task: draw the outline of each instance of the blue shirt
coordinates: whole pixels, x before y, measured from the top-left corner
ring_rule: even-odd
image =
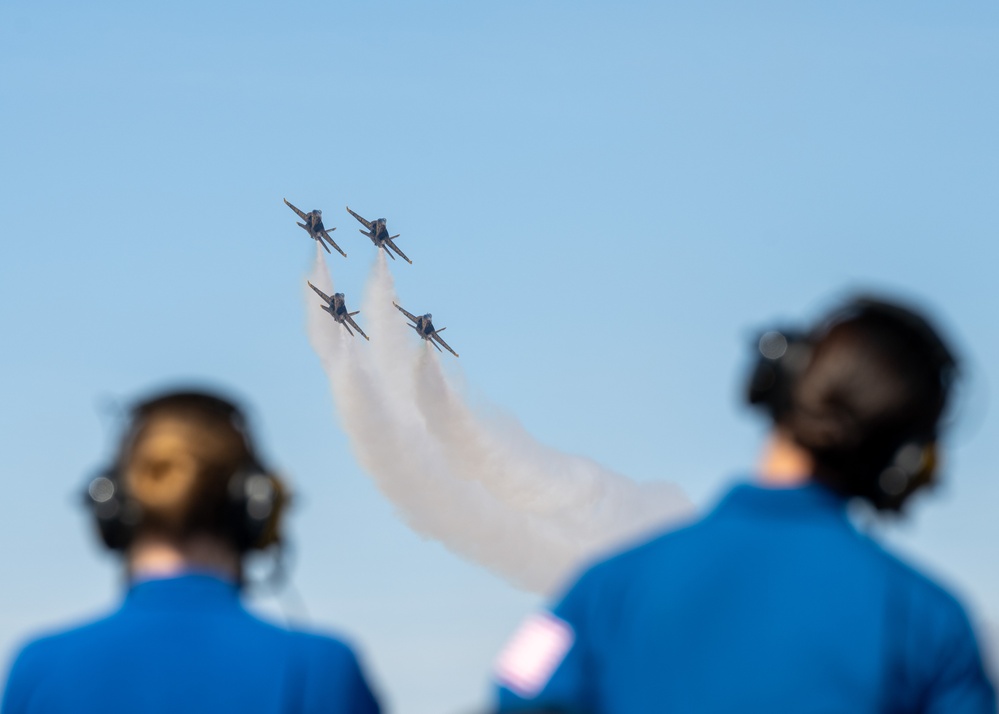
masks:
[[[714,510],[693,525],[656,538],[588,569],[552,611],[528,622],[499,658],[497,674],[501,710],[551,707],[560,711],[704,713],[996,714],[995,692],[984,670],[975,638],[963,608],[947,591],[887,553],[849,524],[843,499],[818,484],[775,490],[743,484],[731,490]]]
[[[350,648],[342,642],[329,637],[286,630],[254,618],[241,606],[237,586],[210,576],[190,575],[177,578],[142,582],[131,587],[120,609],[107,617],[75,629],[33,641],[22,650],[12,666],[0,711],[4,714],[60,714],[64,712],[207,714],[220,712],[261,713],[327,713],[374,714],[380,711]]]

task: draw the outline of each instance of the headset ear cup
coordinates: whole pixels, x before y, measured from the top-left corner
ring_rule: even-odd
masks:
[[[936,441],[911,440],[902,444],[896,452],[890,463],[881,473],[876,482],[875,505],[884,509],[898,511],[911,494],[921,488],[934,484],[938,459]]]
[[[790,330],[771,330],[762,334],[756,345],[756,361],[752,369],[746,391],[747,402],[751,405],[763,408],[775,420],[781,417],[789,405],[794,382],[799,374],[803,371],[810,357],[811,350],[807,338],[799,332]]]
[[[754,406],[763,405],[768,405],[770,401],[769,397],[777,381],[777,372],[775,364],[768,360],[760,359],[754,367],[748,384],[746,397],[749,404]]]
[[[138,520],[137,507],[125,495],[121,486],[120,475],[116,469],[110,468],[102,471],[89,482],[83,495],[85,504],[93,515],[102,541],[107,548],[116,551],[125,551],[131,543]]]
[[[282,535],[282,527],[283,517],[289,498],[288,490],[281,479],[274,475],[269,475],[273,492],[273,507],[257,542],[256,547],[262,549],[281,542]]]
[[[229,483],[229,509],[232,538],[240,552],[265,548],[280,541],[280,521],[287,497],[286,491],[280,479],[260,468],[257,463],[235,472]]]

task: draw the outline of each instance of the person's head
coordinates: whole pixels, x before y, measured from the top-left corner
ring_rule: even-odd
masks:
[[[193,544],[208,545],[233,555],[237,563],[245,552],[279,542],[279,520],[286,497],[281,482],[260,464],[241,411],[232,403],[216,395],[197,391],[174,391],[151,398],[135,405],[113,464],[88,484],[87,497],[106,545],[131,557],[135,548],[152,543],[173,548],[182,553]]]
[[[776,429],[808,453],[813,464],[813,477],[846,495],[863,497],[881,509],[898,510],[911,493],[933,481],[938,428],[956,371],[956,361],[941,337],[922,315],[894,302],[858,297],[831,313],[806,334],[767,332],[759,342],[760,355],[749,389],[750,402],[767,407]]]

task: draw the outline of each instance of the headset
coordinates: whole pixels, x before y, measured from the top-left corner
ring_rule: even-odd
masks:
[[[172,401],[182,401],[226,418],[239,434],[250,457],[228,477],[225,508],[227,534],[240,554],[255,550],[262,550],[281,542],[281,520],[289,499],[287,489],[280,478],[264,466],[255,454],[245,417],[236,405],[220,397],[197,391],[175,391],[138,403],[130,411],[130,422],[124,433],[116,459],[113,464],[102,469],[88,482],[83,495],[84,504],[94,517],[102,541],[107,548],[121,553],[129,548],[142,521],[142,508],[130,495],[125,485],[123,462],[149,418],[159,407]]]
[[[764,332],[756,342],[756,359],[745,391],[748,403],[767,412],[778,423],[792,406],[792,396],[795,385],[810,363],[814,345],[838,325],[852,320],[873,317],[896,325],[916,339],[940,381],[945,405],[957,373],[957,361],[942,339],[925,318],[905,307],[869,296],[860,296],[849,301],[811,331],[777,329]],[[930,430],[906,436],[888,459],[872,485],[864,494],[879,509],[897,511],[909,495],[920,487],[933,482],[937,465],[937,429],[935,425]]]

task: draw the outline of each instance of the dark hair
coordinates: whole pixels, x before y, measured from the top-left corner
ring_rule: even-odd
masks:
[[[142,515],[136,530],[137,535],[154,534],[182,540],[201,533],[226,538],[233,532],[227,491],[231,475],[242,467],[256,461],[240,410],[233,403],[207,393],[184,391],[165,394],[139,403],[132,409],[132,424],[120,448],[118,462],[130,496],[140,508]],[[180,445],[173,458],[188,458],[193,466],[193,479],[186,481],[170,476],[168,458],[161,464],[148,462],[143,449],[148,437],[169,421],[174,427],[174,437]],[[163,470],[162,479],[156,476],[157,467]]]
[[[856,301],[823,322],[809,337],[810,351],[808,361],[791,386],[787,408],[777,415],[776,422],[815,458],[815,478],[846,494],[866,497],[879,507],[898,508],[908,495],[932,480],[932,464],[926,464],[911,484],[885,501],[883,475],[901,449],[910,441],[927,450],[920,458],[932,460],[932,451],[955,369],[955,360],[937,332],[917,313],[892,303]]]

